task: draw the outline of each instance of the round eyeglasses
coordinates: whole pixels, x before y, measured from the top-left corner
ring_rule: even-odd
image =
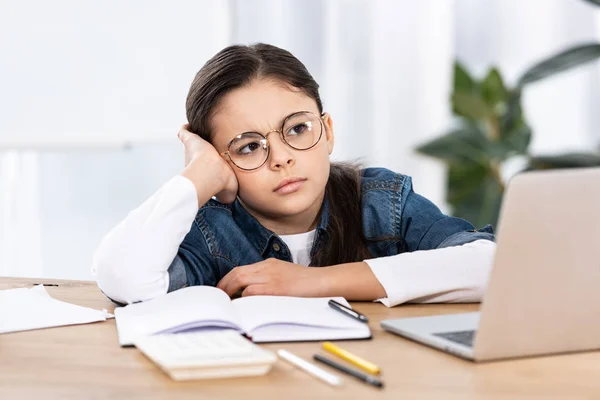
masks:
[[[220,154],[223,156],[227,155],[232,162],[239,168],[243,170],[254,170],[260,168],[268,159],[270,152],[270,146],[267,137],[271,132],[278,132],[284,142],[289,146],[296,150],[308,150],[314,147],[319,141],[322,135],[323,129],[323,124],[322,120],[324,113],[320,117],[308,111],[300,111],[288,116],[284,121],[281,129],[277,130],[271,130],[264,135],[258,132],[245,132],[237,136],[228,144],[227,151]]]

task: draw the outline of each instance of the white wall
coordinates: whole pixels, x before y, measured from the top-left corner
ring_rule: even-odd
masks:
[[[65,0],[42,1],[37,0],[3,0],[0,4],[0,146],[25,148],[114,145],[132,142],[151,142],[172,137],[174,130],[185,121],[185,97],[194,74],[206,60],[230,41],[230,23],[228,3],[224,1],[196,0],[157,1],[131,0],[126,1],[110,0],[97,1]]]

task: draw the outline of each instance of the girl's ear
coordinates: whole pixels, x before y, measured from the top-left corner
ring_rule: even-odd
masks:
[[[326,137],[325,138],[327,142],[329,156],[332,153],[334,145],[334,134],[333,121],[330,114],[328,113],[323,113],[321,117],[323,121],[325,132]]]

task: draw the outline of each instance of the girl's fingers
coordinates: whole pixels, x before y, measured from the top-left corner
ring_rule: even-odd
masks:
[[[184,142],[191,134],[191,133],[189,130],[189,124],[186,124],[182,125],[177,135],[180,140],[180,141]]]
[[[247,286],[242,292],[241,295],[243,297],[259,295],[265,295],[269,293],[268,289],[268,285],[264,284],[255,284]]]
[[[241,289],[243,289],[250,285],[264,283],[266,277],[256,273],[255,269],[248,266],[236,267],[218,282],[217,287],[225,291],[230,296],[231,296]]]

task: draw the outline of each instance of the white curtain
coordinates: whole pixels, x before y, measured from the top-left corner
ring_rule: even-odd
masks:
[[[0,276],[43,276],[41,242],[39,176],[38,171],[37,154],[30,151],[8,151],[0,154]]]
[[[568,45],[588,39],[598,39],[598,12],[581,0],[427,0],[419,2],[404,0],[236,0],[227,2],[231,28],[229,43],[268,42],[288,49],[305,63],[322,88],[321,93],[325,108],[334,118],[337,143],[332,157],[338,160],[359,159],[368,166],[383,166],[413,176],[416,190],[444,208],[444,168],[436,162],[416,155],[413,150],[415,146],[444,132],[452,123],[448,100],[451,87],[452,62],[457,56],[479,75],[491,64],[498,64],[510,83],[533,61]],[[103,234],[182,167],[181,146],[173,140],[151,144],[133,143],[127,148],[68,148],[43,151],[21,149],[0,151],[0,275],[35,276],[88,279],[91,255]],[[526,92],[525,109],[535,130],[534,151],[545,152],[588,147],[598,144],[598,118],[594,110],[598,105],[598,66],[592,65],[533,86]],[[215,38],[199,37],[198,46]]]

